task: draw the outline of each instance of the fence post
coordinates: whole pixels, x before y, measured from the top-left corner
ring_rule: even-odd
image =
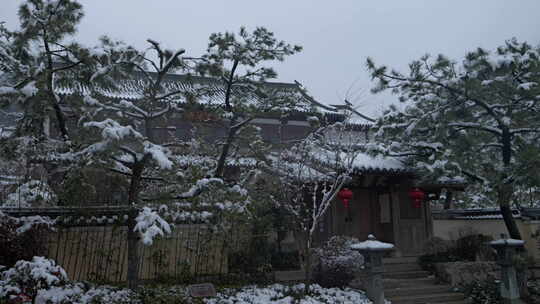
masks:
[[[127,251],[128,257],[127,274],[128,288],[134,290],[138,288],[139,261],[138,246],[138,234],[134,230],[136,223],[135,219],[138,214],[138,210],[133,207],[128,210],[127,231]]]

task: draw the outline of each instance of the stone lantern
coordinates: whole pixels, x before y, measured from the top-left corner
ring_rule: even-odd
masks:
[[[357,251],[364,256],[365,268],[367,274],[367,278],[364,284],[369,299],[375,304],[384,304],[385,302],[384,296],[383,277],[384,270],[383,257],[387,252],[394,250],[394,245],[389,243],[380,242],[373,235],[369,235],[366,241],[351,245],[351,249]]]
[[[497,251],[497,262],[501,267],[501,276],[500,293],[504,303],[524,303],[520,300],[519,287],[517,280],[516,271],[513,261],[518,249],[522,249],[524,246],[524,240],[508,239],[500,239],[490,242],[490,246]]]

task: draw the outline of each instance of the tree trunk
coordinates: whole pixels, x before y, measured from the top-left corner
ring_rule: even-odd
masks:
[[[153,126],[153,122],[151,118],[146,118],[144,121],[145,135],[151,143],[155,143],[154,133]]]
[[[521,239],[521,237],[520,232],[514,219],[512,215],[510,206],[507,204],[503,205],[500,205],[500,210],[504,220],[507,229],[509,234],[510,238],[515,239]]]
[[[132,208],[129,213],[128,218],[127,229],[127,237],[128,257],[127,274],[128,288],[134,290],[138,288],[138,276],[139,270],[138,263],[139,265],[138,244],[138,237],[137,232],[134,231],[136,223],[135,219],[137,215],[137,209]]]
[[[234,140],[235,134],[236,134],[236,130],[232,128],[229,128],[229,130],[227,138],[225,143],[222,149],[214,175],[214,177],[221,178],[223,177],[224,173],[226,160],[228,156],[230,148]]]
[[[305,254],[305,283],[304,281],[305,287],[304,292],[306,295],[309,294],[311,281],[311,266],[312,268],[311,261],[311,255],[309,241],[306,241]]]
[[[138,196],[140,191],[142,176],[145,164],[148,157],[146,154],[141,161],[135,161],[133,165],[130,184],[128,196],[128,204],[138,203]]]
[[[49,98],[53,107],[58,125],[61,136],[63,140],[69,140],[69,135],[67,130],[65,118],[60,106],[56,100],[56,98],[53,92],[48,92]]]
[[[236,116],[233,112],[233,109],[230,101],[234,79],[235,72],[239,64],[239,59],[234,59],[229,78],[225,81],[226,89],[224,103],[226,113],[227,112],[233,114],[233,117],[230,122],[226,142],[222,149],[215,172],[214,173],[214,177],[220,178],[223,177],[225,166],[226,159],[233,141],[237,130],[231,127],[236,123]]]
[[[138,214],[138,209],[132,206],[129,213],[127,229],[128,245],[128,271],[127,275],[128,281],[128,287],[131,289],[138,289],[138,271],[139,273],[138,265],[139,261],[138,248],[138,241],[139,239],[138,234],[134,230],[136,223],[135,219]],[[144,155],[140,161],[135,161],[133,165],[132,172],[131,181],[128,196],[128,204],[131,205],[138,202],[138,196],[140,191],[141,185],[140,185],[145,165],[150,155]]]
[[[307,294],[309,293],[309,289],[311,282],[311,266],[312,260],[311,262],[310,247],[310,241],[309,232],[303,232],[294,230],[294,236],[297,243],[300,255],[300,261],[304,271],[304,285],[305,283],[304,293]]]
[[[52,57],[53,56],[49,46],[48,35],[44,29],[43,36],[43,43],[46,51],[47,61],[46,82],[46,87],[47,95],[48,99],[54,110],[62,140],[69,141],[69,137],[66,125],[65,118],[64,114],[61,109],[55,94],[54,93],[54,87],[53,76],[54,65]]]
[[[508,128],[502,128],[502,134],[501,138],[502,150],[503,172],[501,175],[500,183],[498,191],[498,202],[506,227],[511,238],[516,239],[521,239],[520,233],[511,211],[511,207],[510,203],[513,192],[512,181],[508,181],[508,173],[511,167],[512,150],[511,141],[512,138]]]

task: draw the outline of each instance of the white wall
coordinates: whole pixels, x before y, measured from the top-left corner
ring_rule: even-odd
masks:
[[[498,240],[503,232],[507,236],[508,235],[505,224],[502,219],[483,219],[479,220],[451,219],[447,220],[435,219],[433,221],[433,236],[448,240],[455,240],[461,236],[473,233],[486,235]],[[519,219],[515,219],[522,237],[526,241],[525,246],[529,255],[533,257],[537,262],[540,262],[540,221],[532,221]]]

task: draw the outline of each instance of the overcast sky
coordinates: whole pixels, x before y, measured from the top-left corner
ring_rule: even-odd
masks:
[[[252,29],[256,26],[264,26],[275,33],[276,37],[304,47],[304,51],[275,66],[278,73],[278,81],[289,82],[297,80],[304,84],[315,98],[327,104],[339,103],[345,97],[364,103],[360,110],[374,116],[385,105],[396,99],[390,95],[372,96],[367,92],[362,97],[355,93],[364,89],[368,91],[371,84],[365,65],[365,59],[369,56],[382,63],[404,70],[408,63],[426,53],[434,54],[443,53],[454,59],[460,59],[468,51],[480,46],[491,49],[500,45],[508,38],[515,37],[535,45],[540,44],[540,0],[448,0],[444,1],[424,0],[325,0],[278,0],[268,1],[246,0],[196,0],[192,1],[154,0],[81,0],[86,14],[79,28],[77,40],[89,46],[97,44],[98,37],[105,34],[141,49],[146,47],[145,39],[152,38],[169,47],[186,49],[186,55],[195,56],[204,53],[210,32],[235,31],[242,25]],[[14,29],[18,26],[17,9],[22,1],[10,0],[0,0],[0,21],[6,21],[8,28]]]

